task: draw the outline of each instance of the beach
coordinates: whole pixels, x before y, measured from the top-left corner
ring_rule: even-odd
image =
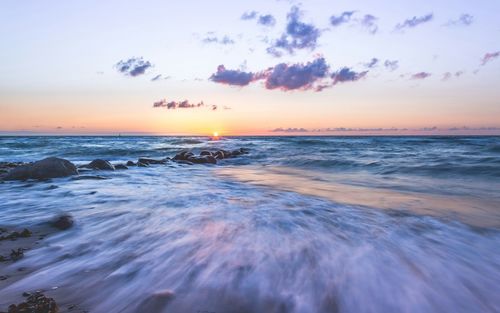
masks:
[[[77,168],[77,173],[50,179],[4,180],[0,184],[0,226],[6,234],[27,229],[32,233],[29,237],[0,241],[0,255],[7,255],[12,249],[25,248],[22,259],[0,262],[0,276],[7,276],[0,284],[0,311],[7,311],[9,305],[23,301],[23,293],[40,291],[57,302],[60,312],[435,312],[499,312],[500,304],[497,294],[500,270],[500,137],[464,137],[413,136],[400,137],[230,137],[213,140],[209,137],[148,137],[36,136],[30,137],[0,137],[0,162],[31,162],[51,157],[67,160]],[[60,230],[52,224],[61,216],[71,216],[74,223]],[[88,165],[96,159],[109,161],[115,170]]]

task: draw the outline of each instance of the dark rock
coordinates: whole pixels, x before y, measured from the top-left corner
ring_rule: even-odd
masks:
[[[204,150],[200,152],[200,156],[206,156],[204,155],[212,156],[212,153],[209,151]]]
[[[18,248],[17,250],[11,250],[10,257],[13,262],[17,261],[23,258],[24,256],[24,252],[22,248]]]
[[[232,157],[231,152],[226,150],[220,150],[223,154],[224,158],[228,158]]]
[[[240,148],[240,152],[243,154],[248,154],[250,151],[250,149],[246,148]]]
[[[216,158],[211,155],[207,155],[203,157],[205,158],[207,162],[206,163],[214,164],[218,163],[217,162]]]
[[[38,179],[47,179],[51,178],[64,177],[74,175],[78,175],[78,171],[75,165],[69,161],[64,159],[54,157],[50,157],[30,164],[22,165],[16,167],[9,171],[3,180],[15,180]]]
[[[91,168],[97,170],[115,170],[115,167],[108,161],[100,159],[95,159],[97,160],[94,160],[84,167],[86,167]]]
[[[154,164],[166,164],[167,161],[165,160],[158,160],[146,158],[139,158],[138,162],[140,163],[149,164],[147,165]]]
[[[180,164],[193,165],[193,163],[189,161],[183,160],[177,160],[174,162],[176,162]]]
[[[214,155],[215,158],[220,160],[223,159],[224,159],[224,152],[222,151],[217,151]]]
[[[137,165],[139,167],[149,167],[149,165],[141,162],[138,162]]]
[[[183,151],[179,153],[172,159],[175,160],[186,160],[190,157],[192,157],[195,155],[192,153],[187,151]]]
[[[235,157],[241,155],[242,153],[239,149],[237,150],[235,150],[231,152],[231,156]]]
[[[123,164],[117,164],[113,166],[116,168],[114,169],[119,170],[125,170],[129,168],[125,165]]]
[[[61,230],[66,230],[72,227],[74,223],[72,216],[68,215],[63,215],[58,217],[51,222],[51,226]]]
[[[136,164],[132,161],[127,161],[126,166],[136,166]]]
[[[57,313],[59,310],[57,305],[54,299],[45,296],[41,292],[37,291],[36,293],[28,295],[26,301],[19,304],[11,304],[8,308],[8,313]]]

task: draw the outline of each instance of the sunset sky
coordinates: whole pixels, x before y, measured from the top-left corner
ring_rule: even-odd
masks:
[[[0,134],[210,134],[217,130],[221,135],[283,134],[417,134],[421,133],[482,134],[500,134],[500,2],[491,0],[401,1],[333,1],[329,0],[299,1],[193,1],[86,1],[6,0],[0,2]]]

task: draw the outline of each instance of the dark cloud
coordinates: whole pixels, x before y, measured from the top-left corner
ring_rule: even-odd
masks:
[[[258,14],[258,12],[254,11],[248,11],[244,13],[243,13],[241,17],[242,20],[251,20],[256,18]]]
[[[280,128],[282,127],[271,130],[271,132],[284,132],[288,133],[299,132],[308,132],[308,130],[304,128]]]
[[[431,76],[433,74],[426,72],[417,72],[419,73],[412,74],[411,77],[412,80],[420,80],[425,79]]]
[[[379,59],[377,58],[372,58],[369,62],[364,64],[365,66],[365,67],[369,68],[373,68],[379,63]]]
[[[378,31],[378,27],[376,23],[376,21],[379,19],[373,15],[367,14],[363,16],[363,17],[360,21],[360,25],[367,30],[370,34],[374,34]]]
[[[238,70],[227,70],[223,65],[219,65],[216,73],[211,75],[209,79],[215,82],[220,83],[231,85],[241,86],[245,86],[254,80],[258,79],[258,75],[251,72],[247,72]]]
[[[397,24],[395,27],[396,30],[402,30],[406,28],[413,28],[424,23],[430,22],[433,18],[433,14],[431,13],[426,15],[418,17],[416,16],[410,19],[407,19],[402,23]]]
[[[287,17],[287,23],[285,33],[283,33],[281,37],[273,42],[272,46],[267,49],[267,52],[274,56],[279,57],[283,55],[283,52],[287,52],[292,55],[297,49],[305,49],[314,50],[317,45],[317,41],[321,33],[319,29],[312,24],[308,24],[301,21],[302,11],[295,5],[288,14]]]
[[[332,15],[330,18],[330,24],[335,27],[336,27],[349,22],[351,20],[351,16],[356,12],[354,11],[346,11],[342,13],[340,14],[342,15],[336,16]]]
[[[115,66],[116,69],[121,73],[125,75],[135,77],[143,74],[147,71],[146,70],[152,67],[152,65],[149,61],[145,61],[142,57],[139,58],[133,57],[127,60],[122,60],[118,62]]]
[[[198,103],[191,103],[187,100],[176,102],[178,101],[168,101],[164,99],[153,103],[153,107],[156,108],[176,109],[185,108],[197,108],[202,107],[206,104],[202,101]]]
[[[258,20],[258,24],[266,26],[274,26],[276,22],[276,20],[273,15],[267,14],[265,15],[263,15],[259,16]]]
[[[216,36],[211,35],[204,38],[202,40],[203,43],[207,43],[209,44],[211,43],[225,45],[231,45],[235,43],[235,41],[228,36],[226,35],[220,38]]]
[[[472,15],[468,14],[462,14],[458,19],[454,20],[450,20],[446,25],[447,26],[467,26],[471,25],[474,21],[474,17]]]
[[[399,61],[397,60],[386,60],[384,63],[384,65],[388,70],[393,71],[397,70],[399,67]]]
[[[347,67],[345,67],[332,74],[331,77],[333,80],[332,85],[336,85],[337,83],[350,82],[357,81],[365,77],[368,72],[369,71],[357,72],[356,72]]]
[[[481,65],[485,65],[489,62],[499,57],[500,55],[500,51],[495,51],[497,52],[486,53],[481,60]]]
[[[365,77],[368,71],[358,72],[346,67],[334,73],[331,72],[329,66],[323,57],[319,57],[310,62],[290,64],[282,63],[276,65],[258,73],[248,72],[237,70],[227,70],[222,64],[218,67],[217,72],[210,77],[210,80],[219,83],[241,86],[245,86],[255,81],[264,80],[266,89],[278,89],[283,91],[296,90],[311,90],[320,91],[333,86],[340,82],[357,81]]]
[[[328,75],[329,66],[326,63],[324,58],[319,58],[313,61],[303,64],[298,64],[288,65],[284,63],[279,64],[266,73],[266,80],[265,85],[267,89],[272,89],[291,90],[298,89],[307,90],[313,88],[314,83]]]

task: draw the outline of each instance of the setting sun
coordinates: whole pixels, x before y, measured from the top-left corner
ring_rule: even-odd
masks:
[[[213,132],[213,137],[218,137],[218,132]]]

